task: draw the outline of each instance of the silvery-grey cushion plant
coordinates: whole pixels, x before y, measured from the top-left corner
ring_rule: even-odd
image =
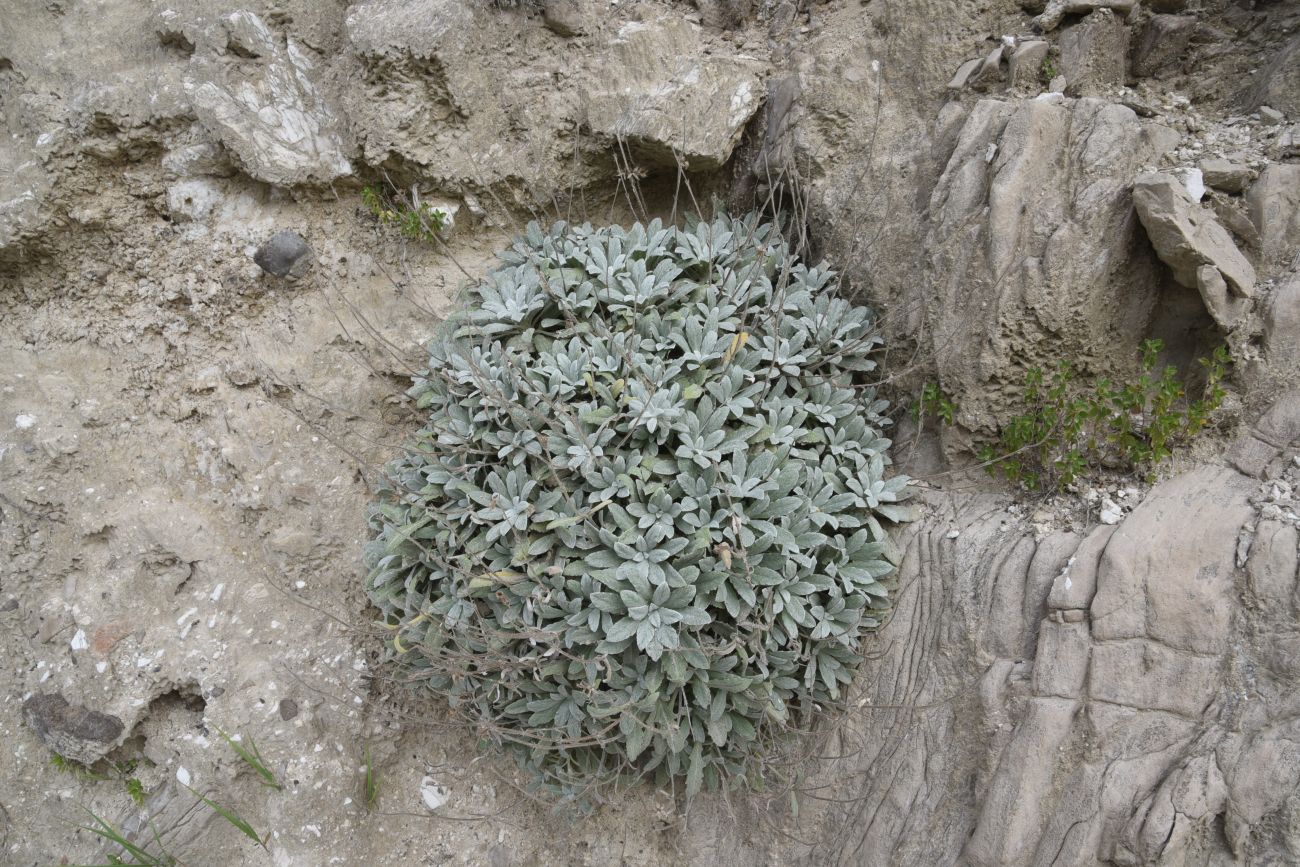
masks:
[[[480,723],[485,736],[513,747],[551,790],[571,793],[591,780],[650,772],[663,781],[683,777],[688,794],[754,773],[751,759],[786,728],[809,721],[817,705],[838,701],[860,658],[862,640],[887,610],[896,554],[881,523],[908,519],[906,477],[887,478],[886,406],[870,385],[879,343],[871,312],[835,296],[832,271],[800,263],[771,223],[723,216],[679,229],[653,222],[632,227],[534,226],[502,255],[500,267],[467,291],[463,307],[430,348],[429,366],[409,393],[428,420],[388,473],[369,517],[376,537],[367,549],[370,598],[382,612],[392,654],[408,679],[447,694],[453,707]]]

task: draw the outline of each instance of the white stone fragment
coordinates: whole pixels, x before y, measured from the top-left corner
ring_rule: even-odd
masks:
[[[420,786],[420,793],[424,804],[431,811],[437,810],[446,804],[450,798],[450,790],[446,787],[438,784],[432,776],[425,776],[422,780]]]

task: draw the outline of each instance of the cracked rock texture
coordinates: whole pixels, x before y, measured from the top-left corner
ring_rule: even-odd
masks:
[[[476,0],[0,1],[0,736],[0,863],[106,863],[112,851],[74,826],[89,808],[141,842],[159,837],[184,863],[211,865],[1030,865],[1300,864],[1300,598],[1295,491],[1300,491],[1300,124],[1295,3],[905,0],[494,3]],[[899,599],[836,719],[798,742],[799,791],[702,796],[688,806],[645,784],[582,817],[533,802],[514,766],[449,719],[436,697],[410,694],[382,663],[362,591],[363,512],[380,467],[419,420],[403,394],[460,285],[530,219],[674,219],[716,194],[737,209],[776,200],[884,318],[902,469],[927,480],[922,519],[904,529]],[[971,448],[1015,413],[1026,368],[1070,359],[1084,377],[1132,375],[1141,341],[1155,336],[1194,389],[1198,358],[1223,342],[1234,356],[1230,399],[1210,430],[1147,483],[1127,478],[1059,513],[967,472]],[[406,240],[367,213],[361,186],[388,182],[455,216],[456,230],[431,247]],[[927,380],[955,399],[958,422],[937,436],[917,433],[903,410]],[[282,788],[264,787],[220,734],[253,738]],[[239,811],[268,842],[264,851],[195,800],[187,785]],[[52,754],[93,764],[91,775],[51,764]],[[293,236],[278,260],[263,245]]]

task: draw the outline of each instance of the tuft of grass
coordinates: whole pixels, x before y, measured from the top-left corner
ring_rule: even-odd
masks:
[[[365,776],[364,780],[365,796],[365,801],[368,809],[374,809],[377,804],[380,788],[380,780],[378,772],[374,765],[370,744],[366,744],[364,755],[365,765]]]
[[[81,865],[81,867],[120,867],[120,865],[143,865],[143,867],[174,867],[176,860],[164,851],[160,855],[156,855],[131,841],[108,821],[100,817],[88,808],[81,808],[90,816],[95,824],[79,826],[106,841],[118,846],[121,852],[134,860],[124,861],[122,855],[112,855],[107,865]]]
[[[97,782],[109,780],[114,778],[96,772],[88,766],[57,753],[52,753],[49,764],[60,773],[73,775],[79,780],[89,782]]]
[[[218,727],[217,731],[220,735],[246,764],[255,771],[265,786],[281,791],[283,787],[279,782],[275,775],[266,765],[252,736],[241,736],[241,740],[247,742],[247,748]]]

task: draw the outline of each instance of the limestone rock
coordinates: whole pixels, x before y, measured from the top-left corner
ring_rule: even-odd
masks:
[[[1146,77],[1154,75],[1182,60],[1197,26],[1197,17],[1188,15],[1166,15],[1158,14],[1151,17],[1139,32],[1133,46],[1132,71],[1136,77]]]
[[[1249,167],[1243,164],[1219,158],[1211,158],[1200,161],[1200,167],[1204,183],[1209,187],[1229,193],[1241,193],[1253,177],[1253,173]]]
[[[1238,249],[1230,236],[1210,212],[1192,200],[1184,185],[1172,175],[1161,173],[1148,173],[1139,176],[1134,184],[1133,199],[1139,217],[1158,255],[1172,270],[1179,283],[1190,288],[1199,288],[1198,272],[1202,265],[1212,265],[1220,272],[1233,294],[1247,298],[1252,294],[1256,280],[1255,270]]]
[[[1006,47],[1000,44],[990,52],[980,63],[978,67],[970,77],[968,85],[980,90],[986,90],[995,83],[1001,81],[1003,76],[1002,69]]]
[[[315,255],[308,243],[297,233],[287,230],[276,233],[255,252],[254,261],[261,269],[274,276],[296,279],[305,275],[315,261]]]
[[[757,110],[764,94],[756,63],[743,55],[714,58],[703,54],[698,29],[683,20],[666,18],[648,22],[631,22],[622,26],[610,47],[608,57],[587,90],[585,102],[587,125],[596,133],[625,141],[644,158],[661,166],[676,167],[680,158],[693,170],[716,168],[728,161],[745,125]]]
[[[61,693],[40,693],[23,702],[23,718],[49,749],[65,758],[88,765],[102,758],[116,743],[124,728],[122,721],[117,717],[70,703]]]
[[[164,155],[161,162],[166,170],[180,178],[188,178],[204,176],[229,177],[236,171],[223,148],[215,142],[203,142],[177,148]]]
[[[1232,579],[1238,530],[1252,514],[1247,501],[1254,486],[1236,472],[1206,467],[1157,486],[1116,531],[1108,543],[1098,568],[1098,590],[1091,603],[1092,633],[1097,639],[1148,638],[1174,649],[1200,654],[1219,653],[1226,645],[1231,618]],[[1155,530],[1176,519],[1181,529],[1177,534],[1160,533]]]
[[[546,0],[542,7],[543,23],[559,36],[569,37],[585,33],[591,26],[591,11],[588,5],[578,0]]]
[[[1274,290],[1265,313],[1263,324],[1264,347],[1270,361],[1276,366],[1283,369],[1300,369],[1300,272],[1296,272],[1277,286]]]
[[[1091,98],[1059,103],[1042,99],[1011,101],[987,99],[976,103],[965,117],[928,204],[930,219],[927,236],[916,246],[928,251],[926,262],[935,299],[928,327],[933,330],[940,378],[964,409],[963,425],[993,425],[1000,408],[984,387],[999,370],[1051,360],[1027,358],[1026,334],[1050,334],[1054,353],[1083,353],[1124,333],[1123,345],[1136,346],[1155,305],[1164,266],[1143,248],[1128,189],[1130,173],[1155,160],[1178,140],[1171,129],[1139,118],[1128,108]]]
[[[1096,95],[1108,88],[1123,85],[1126,79],[1129,48],[1129,29],[1108,8],[1094,13],[1063,31],[1059,40],[1061,67],[1067,81],[1066,93],[1071,96]]]
[[[950,80],[947,85],[948,90],[957,91],[964,89],[970,81],[972,77],[981,67],[984,61],[980,58],[976,58],[965,62],[959,67]]]
[[[1196,287],[1208,311],[1218,325],[1225,331],[1231,331],[1246,312],[1249,302],[1245,299],[1232,296],[1220,271],[1214,265],[1204,264],[1197,269]]]
[[[1284,260],[1294,256],[1300,247],[1300,164],[1271,164],[1265,168],[1246,194],[1246,202],[1261,239],[1261,251],[1266,258]]]
[[[1066,15],[1082,15],[1100,10],[1111,10],[1125,16],[1129,15],[1136,5],[1136,0],[1048,0],[1045,10],[1034,21],[1042,31],[1054,30]]]
[[[1250,106],[1258,107],[1266,106],[1292,118],[1300,117],[1300,35],[1294,35],[1254,77],[1255,84],[1247,94]]]
[[[836,764],[839,773],[868,773],[851,801],[822,808],[815,852],[810,849],[806,863],[970,864],[974,867],[1174,863],[1187,848],[1202,845],[1219,817],[1240,811],[1239,840],[1260,832],[1295,790],[1289,742],[1275,727],[1289,716],[1286,686],[1251,704],[1257,711],[1235,739],[1221,737],[1220,709],[1233,701],[1227,660],[1265,652],[1265,646],[1245,648],[1235,625],[1244,613],[1235,579],[1236,537],[1255,514],[1249,500],[1256,483],[1231,470],[1207,465],[1156,486],[1117,528],[1096,528],[1072,555],[1079,536],[1050,536],[1037,544],[994,520],[983,498],[967,497],[910,528],[900,578],[911,588],[879,639],[899,644],[863,671],[864,716],[844,734],[863,751]],[[1254,573],[1277,599],[1294,588],[1294,530],[1278,526],[1264,541]],[[1070,558],[1052,586],[1048,610],[1015,602],[1016,575],[1025,598],[1036,594],[1036,548]],[[1037,623],[1037,641],[1026,649],[1004,635]],[[936,677],[953,685],[944,704],[933,704]],[[955,542],[945,538],[954,525],[961,531]],[[1088,605],[1090,617],[1067,616]]]
[[[196,51],[185,78],[185,90],[201,123],[232,153],[250,176],[275,185],[288,186],[307,183],[326,183],[353,171],[345,153],[338,123],[312,79],[313,64],[293,38],[281,44],[262,20],[249,11],[237,11],[224,17],[232,56]]]
[[[175,221],[202,220],[208,216],[221,199],[220,191],[208,180],[200,178],[177,182],[167,188],[167,201],[168,211]]]
[[[39,161],[30,157],[29,142],[20,140],[6,141],[0,136],[0,165],[9,170],[0,172],[0,251],[17,244],[23,238],[37,233],[43,224],[41,207],[50,189],[51,180]]]
[[[1045,40],[1028,40],[1019,44],[1011,54],[1009,61],[1009,79],[1012,87],[1029,87],[1037,85],[1040,78],[1043,62],[1047,56],[1050,46]]]

